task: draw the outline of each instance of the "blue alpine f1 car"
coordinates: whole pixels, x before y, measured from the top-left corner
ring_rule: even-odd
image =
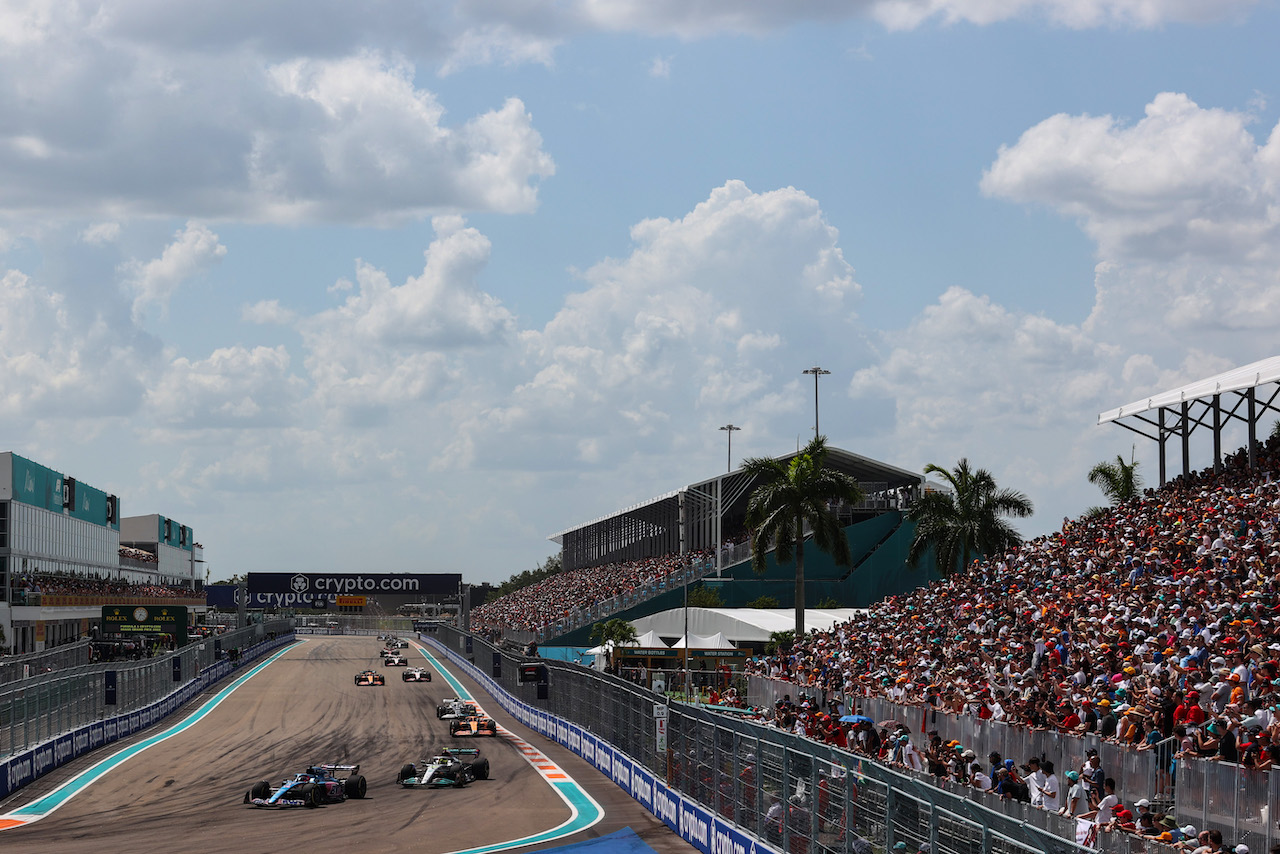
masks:
[[[339,803],[348,799],[365,798],[367,787],[366,779],[358,773],[360,765],[326,764],[309,766],[306,770],[285,781],[278,787],[274,787],[264,780],[257,783],[245,794],[244,803],[257,807],[272,807],[276,808],[303,807],[313,808],[330,803]]]

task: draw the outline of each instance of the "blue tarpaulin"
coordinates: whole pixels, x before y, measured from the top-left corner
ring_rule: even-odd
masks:
[[[652,848],[639,838],[633,829],[627,827],[613,833],[593,839],[553,849],[544,849],[543,854],[570,852],[574,854],[656,854]]]

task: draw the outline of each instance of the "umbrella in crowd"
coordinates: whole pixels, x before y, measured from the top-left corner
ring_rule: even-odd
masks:
[[[873,719],[865,715],[845,715],[840,718],[841,722],[858,724],[865,723],[874,723]]]

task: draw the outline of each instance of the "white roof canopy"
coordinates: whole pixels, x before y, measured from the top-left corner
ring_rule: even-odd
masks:
[[[723,633],[718,632],[711,636],[700,636],[692,633],[686,637],[682,637],[671,646],[675,649],[682,649],[686,648],[703,650],[710,649],[733,649],[734,645],[726,639]]]
[[[718,608],[692,608],[688,608],[688,629],[690,634],[705,637],[721,634],[734,645],[767,642],[772,632],[792,631],[795,626],[794,609]],[[654,631],[660,636],[682,638],[685,632],[685,617],[683,608],[675,608],[632,621],[638,633]],[[846,621],[866,613],[865,609],[812,609],[805,610],[805,629],[827,630],[836,623]]]
[[[1280,355],[1243,366],[1154,395],[1099,414],[1098,419],[1099,424],[1115,421],[1121,418],[1229,392],[1241,392],[1267,383],[1280,382]]]

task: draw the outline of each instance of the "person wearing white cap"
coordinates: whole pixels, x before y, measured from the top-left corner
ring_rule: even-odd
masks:
[[[1237,845],[1234,849],[1235,854],[1249,854],[1249,849],[1247,845],[1242,843]]]

